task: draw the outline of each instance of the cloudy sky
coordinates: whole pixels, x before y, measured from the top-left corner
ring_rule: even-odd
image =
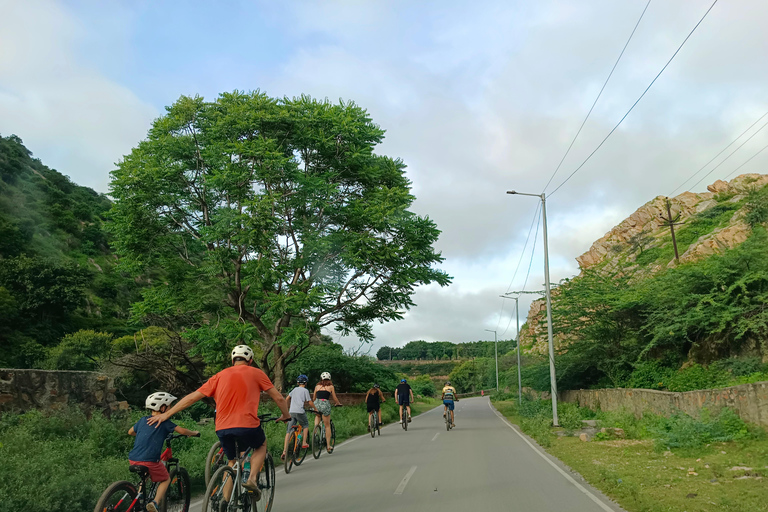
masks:
[[[462,341],[494,338],[483,329],[497,329],[500,339],[514,337],[513,303],[503,304],[499,294],[523,287],[530,260],[529,291],[543,287],[543,259],[540,229],[535,254],[523,251],[538,199],[504,194],[507,189],[541,193],[578,129],[648,0],[426,1],[221,2],[81,1],[0,0],[0,134],[18,134],[39,159],[80,183],[107,193],[109,170],[144,137],[153,118],[182,94],[213,98],[222,91],[260,89],[273,96],[307,95],[357,101],[388,133],[380,152],[406,161],[417,199],[413,210],[434,219],[443,233],[438,245],[446,259],[443,268],[455,278],[449,288],[421,288],[414,297],[418,305],[400,322],[376,326],[375,348],[416,339]],[[578,274],[576,259],[591,243],[652,197],[670,193],[768,110],[768,35],[768,3],[763,0],[719,1],[654,86],[595,156],[547,201],[552,281]],[[653,0],[581,135],[547,192],[551,191],[581,163],[627,111],[711,5],[712,0]],[[768,136],[761,131],[693,190],[702,192],[708,183],[724,177],[768,143]],[[760,172],[768,168],[768,150],[744,166],[740,172]],[[530,297],[521,299],[521,311],[526,314]],[[732,148],[758,129],[767,117]]]

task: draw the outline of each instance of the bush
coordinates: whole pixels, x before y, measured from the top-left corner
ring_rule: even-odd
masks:
[[[688,367],[683,368],[672,374],[666,386],[670,391],[687,391],[719,387],[727,384],[731,377],[725,372],[713,366],[706,367],[696,364],[694,364]]]
[[[648,389],[663,389],[665,385],[669,380],[674,371],[672,369],[662,366],[658,361],[646,361],[638,364],[631,374],[627,382],[627,387],[631,388]]]
[[[649,429],[654,436],[657,449],[680,448],[688,449],[697,448],[712,442],[724,442],[755,437],[755,433],[751,432],[747,424],[730,409],[723,408],[717,416],[711,416],[707,410],[703,409],[701,419],[697,419],[682,413],[674,415],[669,418],[664,418],[657,427]]]
[[[436,387],[428,375],[422,375],[415,378],[409,379],[408,381],[411,386],[414,393],[416,395],[434,397],[437,393]]]

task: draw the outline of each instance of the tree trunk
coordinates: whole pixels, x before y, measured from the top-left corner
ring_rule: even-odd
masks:
[[[278,391],[283,392],[286,388],[285,364],[284,363],[282,347],[276,345],[273,351],[274,362],[273,367],[273,383]]]

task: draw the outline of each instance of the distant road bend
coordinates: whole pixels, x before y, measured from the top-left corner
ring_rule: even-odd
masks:
[[[316,512],[361,511],[398,511],[484,512],[488,510],[534,512],[619,512],[623,510],[520,434],[490,406],[489,398],[461,399],[456,405],[456,428],[447,432],[441,415],[442,405],[415,418],[406,433],[397,423],[383,428],[381,437],[359,436],[339,445],[332,455],[322,454],[319,460],[310,459],[287,475],[278,470],[276,493],[273,512],[305,510]],[[202,509],[200,501],[193,504],[192,511],[198,512]]]

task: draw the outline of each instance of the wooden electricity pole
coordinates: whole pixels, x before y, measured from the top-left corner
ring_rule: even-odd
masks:
[[[670,228],[675,257],[675,259],[679,264],[679,257],[675,234],[674,227],[683,223],[676,222],[682,217],[680,211],[673,219],[671,212],[671,206],[670,199],[666,197],[666,205],[667,215],[666,219],[662,214],[659,215],[662,220],[664,225],[668,226]]]

